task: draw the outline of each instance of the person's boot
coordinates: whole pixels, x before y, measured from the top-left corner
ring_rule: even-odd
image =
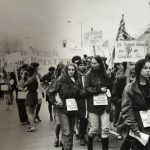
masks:
[[[93,137],[88,136],[88,150],[93,150]]]
[[[102,150],[108,150],[108,146],[109,140],[108,138],[101,138],[102,142]]]

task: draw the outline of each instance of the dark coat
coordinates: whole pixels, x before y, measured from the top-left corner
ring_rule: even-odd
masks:
[[[113,83],[112,93],[111,102],[117,107],[119,108],[117,109],[121,109],[121,104],[122,94],[124,89],[126,85],[126,79],[124,71],[122,71],[124,70],[120,71],[116,74],[116,78],[114,82]]]
[[[123,133],[129,130],[129,129],[138,130],[142,132],[146,133],[150,135],[150,128],[148,127],[147,129],[143,127],[143,124],[140,115],[139,111],[143,110],[147,110],[150,109],[150,107],[146,102],[140,89],[136,80],[135,78],[134,80],[125,87],[122,98],[122,103],[121,108],[122,112],[120,117],[118,121],[118,125],[117,126],[118,132]]]
[[[84,118],[85,118],[86,114],[86,101],[85,92],[82,81],[82,76],[84,76],[85,79],[85,75],[80,74],[82,73],[78,73],[78,76],[77,87],[80,91],[80,92],[77,98],[78,105],[79,111],[79,117]]]
[[[94,106],[93,103],[93,96],[102,93],[101,90],[102,87],[107,87],[109,90],[111,87],[111,79],[107,78],[106,76],[102,76],[101,72],[95,71],[91,69],[86,76],[85,81],[85,88],[86,96],[87,100],[88,112],[99,114],[103,113],[104,109],[105,110],[109,111],[110,103],[109,106]]]
[[[55,103],[55,94],[58,93],[59,93],[60,99],[62,100],[63,104],[63,106],[62,107],[58,107],[58,111],[59,113],[72,114],[76,114],[79,112],[77,111],[67,111],[66,103],[66,99],[72,98],[76,98],[78,96],[79,90],[77,88],[76,83],[77,79],[76,78],[74,83],[68,76],[64,70],[64,72],[63,76],[59,78],[55,81],[51,87],[48,92],[49,98],[54,105]]]
[[[28,91],[25,104],[27,105],[34,106],[37,104],[38,99],[38,95],[37,91],[38,87],[38,83],[36,77],[36,75],[32,75],[34,76],[30,77],[25,86],[25,88],[26,86]]]

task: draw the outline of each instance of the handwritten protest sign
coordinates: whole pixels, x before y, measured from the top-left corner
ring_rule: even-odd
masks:
[[[139,60],[140,59],[144,58],[146,54],[147,50],[147,48],[146,44],[142,41],[116,41],[115,46],[115,57],[114,62],[135,62]]]
[[[68,111],[77,111],[78,109],[77,103],[76,103],[75,99],[66,99],[67,112]]]
[[[106,94],[100,94],[96,96],[93,96],[93,105],[95,106],[104,105],[108,105],[108,99]]]

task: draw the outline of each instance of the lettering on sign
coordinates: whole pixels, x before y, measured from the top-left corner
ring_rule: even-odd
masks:
[[[114,62],[135,62],[139,60],[140,59],[144,58],[146,54],[147,50],[147,48],[146,44],[142,41],[116,41],[115,46],[115,57]]]
[[[93,105],[95,106],[104,105],[108,105],[108,99],[106,94],[100,94],[96,96],[93,96]]]

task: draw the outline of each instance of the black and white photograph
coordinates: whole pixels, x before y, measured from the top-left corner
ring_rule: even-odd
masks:
[[[0,150],[150,150],[150,0],[0,0]]]

